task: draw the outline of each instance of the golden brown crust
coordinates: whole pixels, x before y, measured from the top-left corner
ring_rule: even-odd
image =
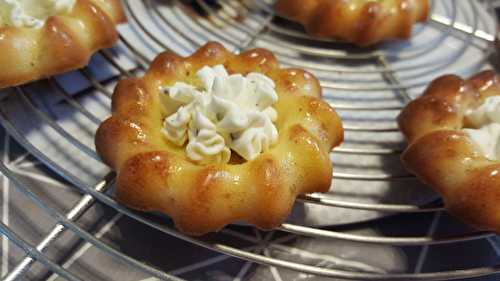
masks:
[[[93,53],[100,49],[111,47],[119,37],[115,28],[116,24],[125,22],[125,16],[119,0],[77,0],[71,12],[67,14],[55,15],[48,18],[44,26],[39,29],[32,28],[0,27],[0,74],[0,88],[18,85],[85,66]]]
[[[332,167],[329,155],[331,149],[343,141],[343,130],[339,117],[327,103],[321,100],[319,83],[313,75],[302,70],[292,69],[280,69],[276,59],[272,53],[263,49],[253,49],[234,56],[218,43],[208,43],[192,55],[184,58],[168,52],[158,55],[143,78],[122,80],[113,93],[112,116],[99,127],[96,136],[96,148],[102,159],[118,173],[116,197],[119,201],[133,208],[146,211],[158,211],[169,215],[181,231],[197,235],[217,230],[231,222],[244,221],[265,229],[277,227],[285,220],[298,194],[313,192],[326,192],[330,187],[332,176]],[[202,66],[223,64],[230,73],[261,72],[275,80],[279,98],[275,106],[279,116],[276,123],[279,133],[279,143],[269,151],[262,154],[254,160],[235,165],[231,164],[196,165],[188,160],[183,149],[172,145],[162,137],[160,132],[165,113],[160,99],[161,87],[168,86],[178,81],[189,81]]]
[[[480,229],[500,232],[500,207],[498,203],[500,198],[500,163],[488,160],[461,130],[468,123],[464,117],[466,110],[476,107],[483,103],[486,97],[500,94],[500,76],[491,71],[484,71],[467,80],[451,75],[441,77],[432,82],[423,95],[410,103],[401,113],[398,120],[399,126],[410,144],[402,156],[402,161],[406,168],[412,172],[420,179],[441,194],[448,210],[453,214],[464,221]]]
[[[387,0],[383,1],[367,0],[353,0],[349,1],[337,0],[280,0],[276,3],[275,8],[278,14],[293,21],[301,23],[309,34],[317,37],[336,38],[362,46],[372,45],[387,39],[408,39],[411,35],[413,23],[426,21],[429,13],[429,0]]]

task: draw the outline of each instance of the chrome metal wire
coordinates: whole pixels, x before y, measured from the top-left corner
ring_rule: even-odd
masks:
[[[420,79],[423,73],[438,73],[450,66],[451,62],[464,56],[468,48],[477,48],[482,50],[484,57],[478,59],[478,63],[483,61],[494,49],[495,36],[479,28],[481,19],[478,2],[470,1],[465,5],[472,11],[472,19],[466,24],[458,21],[459,8],[452,0],[443,4],[448,12],[447,16],[432,14],[429,25],[438,26],[441,31],[438,37],[427,43],[408,47],[398,51],[386,49],[362,51],[330,47],[340,43],[331,40],[310,38],[303,32],[280,25],[273,20],[277,17],[268,3],[262,0],[250,1],[220,1],[222,9],[216,11],[202,0],[196,0],[208,16],[209,20],[195,17],[185,12],[186,8],[182,2],[175,1],[166,3],[153,0],[145,0],[142,4],[159,23],[170,28],[184,42],[183,47],[187,53],[197,48],[207,40],[220,40],[237,52],[253,46],[269,47],[283,65],[306,68],[320,73],[329,72],[359,74],[359,83],[339,83],[320,77],[322,86],[329,90],[345,90],[357,95],[367,95],[377,91],[393,91],[401,101],[399,105],[361,105],[348,101],[331,101],[338,110],[360,112],[376,110],[397,111],[412,98],[410,91],[426,85],[429,81]],[[202,247],[260,264],[282,267],[310,274],[354,280],[447,280],[488,275],[500,272],[500,265],[439,272],[385,274],[334,269],[298,263],[259,254],[203,238],[193,238],[178,232],[167,224],[160,224],[119,204],[105,192],[113,183],[115,174],[110,173],[94,186],[90,187],[77,175],[36,147],[19,129],[5,110],[0,107],[0,122],[6,131],[32,155],[69,182],[82,193],[81,200],[66,214],[60,213],[30,191],[27,183],[22,180],[4,164],[0,162],[0,171],[16,185],[19,191],[57,221],[52,231],[36,246],[30,245],[5,225],[0,223],[0,231],[25,252],[26,256],[7,276],[4,280],[15,280],[23,275],[32,265],[34,261],[38,261],[57,274],[69,280],[80,280],[76,276],[47,258],[43,252],[66,231],[70,231],[110,256],[160,279],[175,280],[179,279],[139,261],[112,247],[78,226],[77,220],[96,202],[109,206],[118,212],[159,231]],[[439,237],[430,236],[396,237],[352,234],[334,230],[287,223],[279,227],[282,231],[304,236],[374,244],[404,246],[448,244],[491,237],[494,233],[476,232]],[[323,194],[310,194],[299,197],[299,201],[323,206],[393,213],[427,213],[444,211],[443,206],[424,207],[406,204],[361,203],[335,199]],[[17,87],[16,94],[5,99],[17,99],[43,123],[74,147],[91,158],[99,160],[95,150],[73,136],[32,99],[28,87]],[[118,48],[133,58],[137,66],[130,70],[123,66],[115,54],[108,50],[101,51],[100,56],[113,68],[120,73],[111,80],[116,81],[147,69],[151,57],[134,45],[134,41],[121,34]],[[174,50],[169,43],[149,28],[144,18],[139,15],[132,5],[138,3],[131,0],[124,0],[125,5],[131,26],[154,45],[163,50]],[[449,37],[458,38],[461,43],[457,50],[431,66],[420,64],[410,66],[396,65],[398,61],[412,60],[440,46]],[[82,105],[52,77],[47,82],[53,92],[64,100],[76,112],[80,113],[95,125],[103,121]],[[369,182],[415,180],[413,176],[406,174],[400,175],[387,173],[365,174],[334,172],[334,178]],[[334,154],[369,156],[385,156],[398,155],[402,149],[353,146],[343,146],[334,150]],[[370,132],[380,134],[397,132],[395,123],[379,126],[346,123],[345,129],[350,133]],[[91,85],[92,89],[110,98],[113,93],[87,67],[77,72]],[[372,64],[375,68],[359,70],[355,68],[335,65],[332,60],[353,61]],[[206,30],[207,34],[186,31],[182,17],[190,17],[193,30],[201,29]],[[237,21],[230,14],[235,11],[243,11],[250,16],[244,21]],[[221,25],[237,31],[240,36],[230,36],[221,31]],[[381,74],[378,81],[363,78],[363,74]],[[161,5],[169,5],[170,16],[163,13]],[[333,96],[326,92],[325,99],[329,100]]]

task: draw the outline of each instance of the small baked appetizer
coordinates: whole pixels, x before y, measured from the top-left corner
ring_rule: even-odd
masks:
[[[352,0],[348,1],[342,0],[278,0],[275,6],[277,14],[293,21],[301,23],[309,34],[316,37],[335,38],[362,46],[372,45],[387,39],[406,39],[411,36],[413,24],[417,22],[423,22],[427,20],[429,12],[429,0]]]
[[[93,53],[99,49],[111,47],[119,37],[114,25],[125,21],[125,17],[119,0],[0,0],[0,88],[18,85],[85,66]]]
[[[300,69],[281,69],[272,53],[263,49],[253,49],[234,56],[218,43],[208,43],[193,54],[184,58],[168,52],[160,54],[154,61],[144,77],[122,80],[117,86],[112,99],[112,116],[100,125],[96,135],[96,149],[106,164],[117,172],[116,196],[118,201],[134,209],[165,213],[173,219],[178,229],[189,234],[198,235],[217,230],[232,222],[246,222],[264,229],[276,228],[287,218],[297,194],[328,191],[331,184],[332,166],[329,155],[331,149],[343,140],[343,130],[340,119],[332,108],[320,99],[321,89],[316,77]]]
[[[422,96],[410,103],[399,116],[399,124],[410,145],[401,157],[404,165],[420,179],[441,194],[448,210],[462,220],[480,229],[500,232],[500,88],[500,77],[492,71],[484,71],[467,80],[451,75],[444,76],[434,81]]]

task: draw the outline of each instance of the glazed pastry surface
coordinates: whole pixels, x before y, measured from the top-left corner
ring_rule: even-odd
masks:
[[[407,169],[414,173],[419,179],[430,186],[441,195],[449,212],[466,222],[480,229],[500,232],[500,207],[498,203],[500,199],[500,163],[495,160],[491,160],[472,136],[468,130],[479,130],[473,119],[475,112],[484,105],[485,100],[500,96],[500,76],[491,71],[484,71],[466,80],[453,75],[444,76],[433,81],[423,95],[412,102],[403,110],[399,117],[399,126],[410,144],[402,156],[402,160]]]
[[[112,99],[112,116],[100,125],[96,137],[96,147],[99,154],[108,165],[117,172],[116,198],[124,204],[138,210],[163,212],[173,219],[178,229],[186,233],[197,235],[218,230],[232,222],[243,221],[264,229],[271,229],[280,225],[288,215],[298,194],[329,191],[332,178],[332,166],[329,152],[343,140],[343,128],[339,117],[329,105],[320,99],[321,91],[318,80],[311,74],[299,69],[281,69],[272,53],[263,49],[252,49],[235,56],[218,43],[208,43],[188,57],[181,57],[169,52],[162,53],[155,59],[144,77],[122,80],[117,86]],[[167,115],[169,104],[161,100],[165,89],[179,82],[197,85],[201,83],[196,76],[197,71],[206,66],[223,65],[229,74],[238,73],[244,75],[253,72],[262,73],[274,81],[279,100],[273,105],[277,113],[275,124],[279,134],[278,143],[252,160],[245,161],[236,157],[227,163],[197,164],[186,156],[185,148],[172,143],[161,134],[163,122]]]
[[[0,15],[0,88],[14,86],[73,70],[85,66],[93,53],[100,49],[111,47],[119,37],[114,25],[126,21],[120,0],[20,0],[1,0]],[[30,5],[31,9],[24,10],[20,9],[24,5]],[[32,5],[41,5],[36,8]]]
[[[427,21],[429,11],[429,0],[309,0],[279,0],[275,5],[277,14],[284,17],[302,24],[308,33],[315,37],[340,39],[361,46],[369,46],[388,39],[406,39],[411,36],[412,28],[415,23]]]

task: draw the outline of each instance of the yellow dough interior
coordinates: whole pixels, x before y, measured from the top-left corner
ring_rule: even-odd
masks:
[[[0,0],[0,27],[12,26],[15,27],[22,27],[39,28],[43,26],[47,18],[51,16],[70,12],[75,4],[76,0]]]

